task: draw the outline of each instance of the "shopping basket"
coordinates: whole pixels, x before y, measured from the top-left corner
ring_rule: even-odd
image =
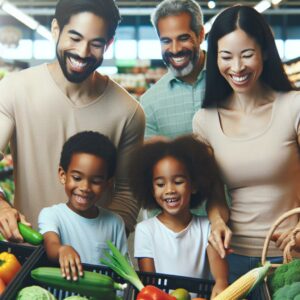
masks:
[[[0,299],[8,299],[7,296],[9,292],[14,285],[14,284],[18,277],[30,262],[37,252],[41,251],[41,247],[31,246],[26,244],[22,244],[7,242],[0,241],[0,253],[3,252],[8,252],[14,254],[22,266],[21,270],[17,273],[13,280],[7,285],[5,290]]]
[[[267,253],[270,241],[273,234],[279,225],[286,219],[291,216],[295,214],[300,214],[300,207],[296,208],[288,211],[278,218],[272,226],[269,231],[265,240],[263,248],[261,262],[263,266],[266,262]],[[289,263],[293,258],[292,256],[291,249],[295,242],[295,238],[297,233],[300,232],[300,226],[296,226],[294,230],[290,241],[286,246],[283,252],[283,264]],[[263,285],[265,297],[266,300],[271,300],[271,294],[267,283],[267,279],[266,277]],[[271,264],[271,272],[275,270],[278,266],[283,265],[281,264]]]
[[[15,300],[19,291],[23,288],[28,286],[37,285],[42,287],[46,289],[50,292],[55,296],[57,300],[63,300],[64,298],[77,294],[70,291],[65,290],[61,289],[56,289],[52,287],[42,284],[34,280],[31,276],[31,271],[36,268],[41,267],[59,267],[59,265],[52,262],[48,259],[44,249],[41,245],[38,252],[35,252],[34,255],[19,274],[18,274],[13,282],[5,292],[3,296],[3,300]],[[117,282],[124,283],[124,279],[121,278],[116,274],[109,268],[104,266],[87,264],[83,264],[83,269],[87,271],[91,271],[96,272],[107,275],[111,277]],[[121,299],[125,300],[129,299],[128,292],[129,294],[129,287],[123,291],[118,294]]]

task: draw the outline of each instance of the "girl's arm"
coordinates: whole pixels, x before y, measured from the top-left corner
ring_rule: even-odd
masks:
[[[155,273],[156,272],[153,258],[138,258],[138,262],[139,270],[143,272],[151,272]]]
[[[212,245],[222,258],[224,258],[226,254],[226,250],[230,252],[229,246],[232,234],[231,230],[230,230],[226,224],[229,218],[229,209],[226,200],[223,183],[219,180],[216,180],[212,193],[209,199],[208,198],[206,209],[207,209],[208,217],[211,223],[211,233],[209,239],[210,244]]]
[[[222,292],[228,285],[228,267],[227,262],[226,260],[221,258],[215,249],[209,245],[208,244],[207,250],[207,254],[209,262],[210,268],[210,270],[215,280],[215,284],[213,288],[211,297],[212,299]]]
[[[71,274],[73,280],[78,280],[78,275],[83,277],[83,269],[79,255],[74,248],[68,245],[62,245],[59,236],[54,232],[47,232],[43,235],[44,237],[44,245],[47,255],[49,259],[56,262],[58,261],[60,265],[62,276],[69,280],[71,279]]]

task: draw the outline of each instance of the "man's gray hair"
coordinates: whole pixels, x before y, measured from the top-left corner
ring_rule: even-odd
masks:
[[[158,5],[154,11],[151,16],[151,21],[157,32],[159,35],[158,27],[158,23],[159,19],[164,17],[178,15],[182,13],[188,13],[191,17],[191,28],[198,36],[203,26],[203,15],[200,6],[196,1],[192,0],[164,0]]]

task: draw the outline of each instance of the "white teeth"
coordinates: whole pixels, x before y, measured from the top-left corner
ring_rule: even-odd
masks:
[[[88,199],[87,197],[83,197],[78,195],[75,195],[76,201],[80,203],[85,203],[89,200]]]
[[[176,63],[181,63],[185,61],[185,57],[184,56],[182,57],[172,57],[173,61]]]
[[[86,66],[87,64],[88,63],[84,63],[80,61],[79,61],[72,57],[70,57],[70,61],[74,67],[78,68],[82,68]]]
[[[232,79],[237,82],[241,82],[246,80],[247,78],[248,80],[249,75],[241,76],[236,76],[232,75]]]
[[[176,202],[178,200],[175,198],[171,198],[170,199],[166,199],[164,200],[168,203]]]

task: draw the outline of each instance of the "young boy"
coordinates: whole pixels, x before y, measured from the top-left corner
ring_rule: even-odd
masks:
[[[111,240],[115,245],[123,254],[127,253],[127,241],[125,231],[125,227],[121,217],[95,204],[101,204],[101,198],[106,189],[111,186],[116,164],[116,148],[107,137],[99,133],[91,131],[85,131],[74,135],[66,141],[63,147],[61,155],[58,173],[60,181],[65,189],[68,199],[67,203],[62,203],[43,209],[40,213],[38,221],[39,226],[39,230],[44,236],[44,245],[49,259],[59,262],[61,268],[62,276],[69,279],[77,280],[78,275],[83,276],[83,269],[81,263],[100,264],[99,258],[103,256],[103,251],[108,249],[106,245],[106,240]]]

